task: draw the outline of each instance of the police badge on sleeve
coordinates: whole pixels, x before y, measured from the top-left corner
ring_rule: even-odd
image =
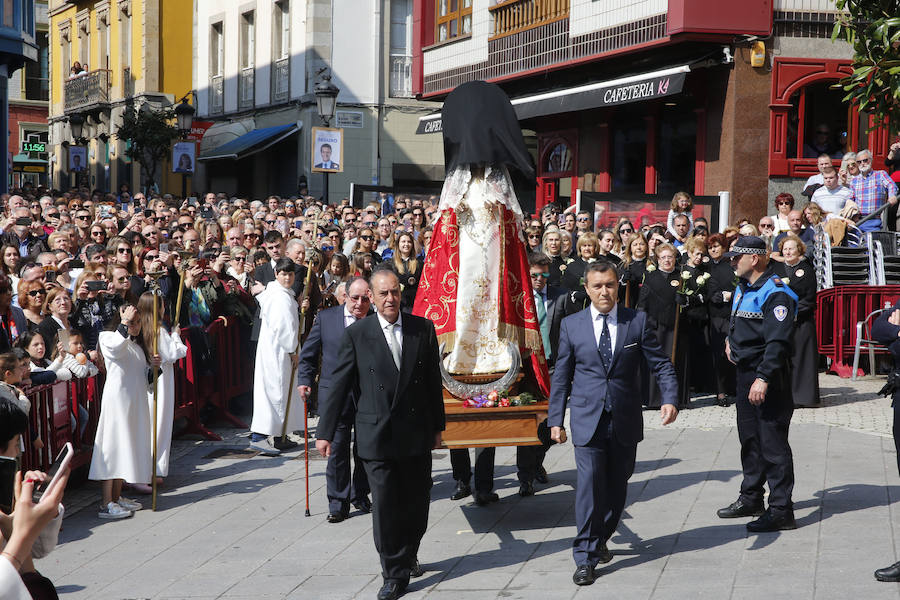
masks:
[[[782,305],[777,305],[773,310],[774,315],[778,321],[784,321],[788,314],[788,310],[786,306]]]

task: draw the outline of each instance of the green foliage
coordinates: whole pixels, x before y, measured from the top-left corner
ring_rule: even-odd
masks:
[[[858,105],[859,109],[874,114],[876,125],[889,118],[900,102],[900,0],[836,0],[836,8],[841,11],[836,20],[831,40],[842,39],[851,45],[854,52],[853,73],[840,82],[846,92],[845,100]]]
[[[116,134],[119,139],[132,141],[125,152],[127,156],[140,164],[145,177],[145,183],[149,187],[155,183],[158,169],[169,155],[173,141],[179,137],[179,131],[174,123],[175,115],[174,110],[169,108],[152,109],[149,105],[145,105],[140,109],[129,107],[124,111],[123,122]]]

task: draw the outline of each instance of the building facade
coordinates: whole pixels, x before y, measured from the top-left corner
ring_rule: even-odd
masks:
[[[772,198],[783,190],[798,195],[806,178],[816,170],[816,154],[825,147],[838,164],[843,151],[870,147],[881,162],[888,148],[887,127],[868,132],[869,118],[841,101],[842,92],[832,86],[849,71],[852,53],[848,44],[829,40],[836,12],[832,0],[766,0],[744,3],[703,0],[637,0],[626,3],[601,0],[416,0],[414,12],[413,91],[420,98],[438,101],[462,82],[480,78],[500,84],[509,94],[534,153],[539,173],[535,208],[552,201],[566,203],[580,197],[601,203],[609,219],[622,213],[625,200],[664,215],[674,191],[684,190],[705,199],[712,217],[717,217],[718,203],[713,197],[724,191],[730,195],[730,221],[773,211]]]
[[[341,172],[329,174],[329,197],[333,203],[350,194],[351,185],[392,186],[407,189],[438,186],[443,177],[442,147],[414,134],[419,117],[433,111],[435,104],[415,100],[412,92],[413,0],[225,0],[199,3],[195,20],[194,87],[197,91],[196,129],[204,132],[199,143],[196,185],[203,190],[260,198],[270,194],[295,195],[305,186],[312,195],[322,196],[325,176],[313,172],[312,127],[325,125],[318,116],[314,89],[326,74],[339,89],[336,114],[329,126],[343,129]]]
[[[8,151],[12,168],[8,181],[11,188],[19,188],[27,182],[36,187],[49,184],[47,143],[48,139],[49,64],[48,9],[47,2],[36,2],[34,6],[35,16],[35,43],[37,47],[37,60],[27,61],[22,68],[15,72],[9,79],[9,128]]]
[[[116,136],[126,108],[167,108],[191,92],[192,73],[194,3],[190,0],[50,0],[50,153],[52,185],[62,189],[77,185],[103,191],[115,191],[125,184],[133,191],[144,187],[140,165],[128,158],[125,152],[129,142]],[[180,192],[181,176],[172,173],[171,165],[161,165],[157,181],[161,192]],[[74,140],[70,123],[74,115],[83,120],[81,139]],[[76,64],[82,68],[75,73]]]

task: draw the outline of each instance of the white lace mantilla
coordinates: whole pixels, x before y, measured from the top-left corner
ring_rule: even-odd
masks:
[[[479,195],[487,201],[504,206],[515,215],[518,235],[523,243],[525,242],[523,230],[524,216],[514,191],[509,174],[505,166],[485,166],[485,174],[483,179],[473,179],[470,167],[466,164],[454,168],[446,177],[442,190],[439,207],[439,211],[451,208],[459,214],[460,210],[459,206],[472,186],[477,186],[482,188]]]

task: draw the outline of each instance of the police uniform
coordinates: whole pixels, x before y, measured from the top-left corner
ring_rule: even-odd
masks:
[[[797,295],[768,268],[752,284],[742,279],[734,294],[728,339],[732,361],[736,364],[737,420],[743,475],[738,501],[718,512],[721,518],[761,516],[760,520],[747,524],[751,532],[795,528],[791,496],[794,483],[793,459],[788,440],[788,432],[793,409],[790,362],[794,324],[797,313]],[[761,238],[747,236],[739,239],[729,257],[744,254],[767,255],[766,244]],[[765,399],[758,407],[749,402],[750,387],[757,378],[768,383]],[[769,508],[763,512],[764,482],[769,486]]]

